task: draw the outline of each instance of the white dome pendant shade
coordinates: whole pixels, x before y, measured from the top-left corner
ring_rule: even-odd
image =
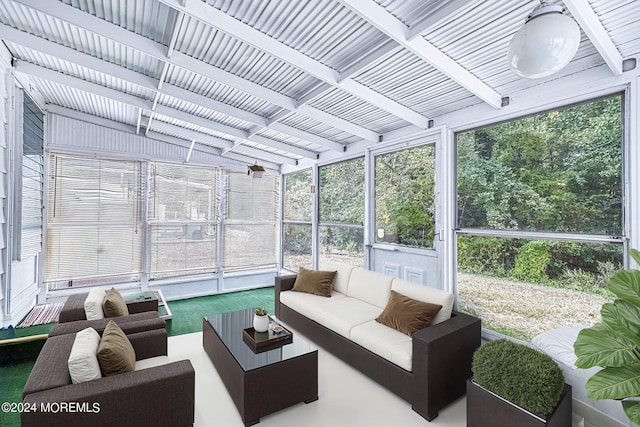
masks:
[[[576,53],[580,42],[580,30],[576,22],[570,17],[563,14],[561,6],[543,3],[531,12],[524,24],[511,40],[508,52],[508,62],[513,72],[522,77],[532,79],[542,78],[554,74],[563,68],[572,60]]]

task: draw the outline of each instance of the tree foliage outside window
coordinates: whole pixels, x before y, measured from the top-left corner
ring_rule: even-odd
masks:
[[[324,166],[319,169],[319,185],[320,259],[331,260],[361,267],[364,263],[364,198],[365,194],[364,181],[365,168],[363,157]]]
[[[458,205],[459,227],[472,228],[580,233],[602,235],[622,235],[622,191],[621,96],[615,96],[567,108],[463,133],[457,134],[458,160]]]
[[[458,270],[458,296],[461,308],[481,315],[485,327],[527,340],[537,333],[563,325],[588,324],[596,320],[599,310],[590,309],[612,297],[605,287],[608,278],[623,266],[623,239],[625,234],[623,217],[622,136],[622,95],[616,95],[574,106],[457,134],[458,174],[458,226],[463,232],[457,236]],[[524,301],[511,296],[537,293],[535,286],[555,287],[539,293],[537,307],[524,309]],[[555,318],[563,309],[561,300],[571,307],[562,318]],[[492,230],[495,237],[484,236],[480,230]],[[531,232],[543,233],[543,239],[529,237]],[[575,242],[572,235],[580,235],[580,243]],[[602,244],[602,239],[619,238]],[[508,318],[519,319],[509,325]],[[545,313],[548,306],[554,309]]]
[[[376,241],[418,247],[433,247],[435,220],[435,155],[434,146],[426,145],[376,156],[375,161],[375,195]]]
[[[284,176],[283,217],[283,240],[282,244],[283,256],[283,267],[296,271],[301,266],[307,268],[312,268],[312,219],[313,195],[311,191],[312,181],[312,174],[311,169],[290,174]]]

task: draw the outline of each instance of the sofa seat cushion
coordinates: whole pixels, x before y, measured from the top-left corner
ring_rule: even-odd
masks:
[[[330,298],[320,297],[321,296],[306,293],[291,291],[284,291],[280,293],[280,299],[282,303],[293,309],[302,313],[299,309],[302,306],[306,306],[312,309],[317,305],[347,297],[343,294],[335,291],[332,291]]]
[[[350,339],[355,343],[361,346],[405,370],[412,371],[412,338],[403,333],[372,320],[363,324],[356,326],[351,330]]]
[[[388,303],[393,278],[388,276],[358,267],[352,270],[348,286],[347,296],[352,297],[367,303],[378,307],[383,310]]]
[[[350,265],[327,260],[322,260],[319,265],[320,270],[333,271],[337,272],[334,283],[333,288],[336,291],[346,295],[347,293],[348,285],[351,275],[351,273],[354,267]]]
[[[412,299],[443,306],[431,322],[431,326],[437,324],[451,318],[451,314],[454,302],[454,297],[452,293],[437,289],[427,286],[414,283],[400,279],[393,279],[391,289]]]
[[[350,331],[356,326],[375,319],[383,311],[378,307],[354,298],[346,297],[323,304],[317,306],[310,310],[309,314],[304,314],[308,317],[331,330],[347,338],[350,338]]]

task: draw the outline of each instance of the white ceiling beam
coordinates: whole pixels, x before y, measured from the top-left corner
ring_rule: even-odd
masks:
[[[262,136],[258,135],[254,135],[247,140],[271,147],[272,148],[277,149],[288,152],[308,158],[313,159],[318,159],[318,153],[300,147],[294,146]]]
[[[468,5],[477,1],[478,0],[449,0],[437,2],[435,8],[430,9],[429,13],[420,20],[409,27],[406,38],[410,41],[428,31],[431,27],[460,9]]]
[[[141,98],[112,89],[55,71],[23,61],[18,61],[14,68],[16,72],[22,73],[40,78],[74,88],[81,91],[96,95],[129,105],[138,108],[146,109],[147,110],[151,108],[151,103]]]
[[[277,122],[269,124],[269,128],[284,134],[293,136],[300,139],[314,143],[334,151],[342,152],[345,151],[345,145],[338,143],[308,132]]]
[[[605,61],[615,76],[621,75],[623,71],[622,65],[623,59],[604,26],[587,0],[562,0],[571,14],[574,18]]]
[[[168,63],[237,89],[248,94],[289,110],[317,120],[320,115],[324,124],[371,141],[377,141],[378,135],[368,129],[352,124],[345,126],[346,121],[325,113],[316,108],[307,106],[303,111],[297,111],[297,100],[264,87],[177,51],[172,51],[171,57],[167,57],[168,51],[167,47],[161,44],[75,8],[59,2],[32,0],[11,0],[13,1],[99,35],[115,41],[163,62]],[[358,130],[357,134],[347,129]]]
[[[254,159],[254,161],[261,162],[265,159],[271,160],[281,164],[288,164],[293,165],[297,164],[297,160],[296,160],[273,153],[265,152],[265,151],[243,145],[233,148],[234,152],[250,157]]]
[[[84,54],[69,48],[61,46],[35,36],[24,33],[0,23],[0,38],[46,53],[55,51],[56,57],[70,62],[152,90],[157,91],[157,84],[153,84],[154,80],[138,73],[93,57]],[[205,118],[162,105],[157,105],[154,111],[160,114],[194,124],[235,137],[252,140],[246,131],[212,121]],[[166,85],[160,93],[175,97],[187,102],[193,102],[193,98],[197,98],[203,104],[207,104],[210,99],[171,85]],[[290,128],[295,134],[289,134],[301,139],[304,134],[310,142],[317,143],[337,151],[343,150],[344,146],[335,142],[282,125],[279,131],[285,133],[284,129]],[[266,118],[228,106],[228,113],[234,113],[236,109],[243,112],[243,116],[264,126],[268,124]],[[316,159],[317,153],[306,150],[296,151],[294,146],[287,145],[292,153]],[[204,107],[210,108],[209,104]]]
[[[19,61],[15,68],[16,72],[33,76],[61,84],[67,86],[92,94],[100,96],[120,102],[132,106],[146,110],[150,110],[150,102],[124,93],[89,82],[35,65],[21,61]],[[146,130],[146,134],[151,131],[158,130],[183,136],[188,140],[195,139],[206,144],[228,149],[234,146],[232,142],[199,132],[156,120],[152,120],[149,116],[146,126],[142,125]],[[250,152],[252,157],[260,158],[260,153],[264,153],[266,159],[276,160],[279,163],[290,163],[294,160],[284,156],[275,155],[265,151],[251,148]],[[316,157],[315,154],[305,153],[311,158]],[[168,108],[162,111],[167,112],[172,111],[179,112]]]
[[[179,120],[215,131],[223,133],[227,135],[239,138],[247,138],[247,132],[237,128],[212,121],[203,117],[197,116],[186,112],[162,105],[157,105],[155,112],[162,115]]]
[[[166,46],[118,26],[110,23],[74,7],[58,2],[35,0],[11,0],[64,21],[93,33],[97,34],[143,53],[163,62],[167,62],[171,64],[239,89],[259,98],[288,109],[295,109],[296,105],[295,100],[235,75],[210,65],[175,50],[169,59],[167,56],[168,50]]]
[[[183,128],[179,126],[157,121],[156,119],[151,128],[152,131],[177,135],[189,140],[195,139],[197,141],[204,144],[224,148],[223,154],[229,149],[234,148],[234,151],[239,152],[248,156],[255,160],[261,161],[262,159],[271,160],[281,164],[295,164],[297,160],[280,155],[255,148],[243,146],[241,151],[238,151],[231,142],[200,132]]]
[[[225,149],[233,146],[233,142],[224,139],[186,128],[157,120],[155,120],[151,125],[151,130],[182,136],[189,140],[196,139],[197,141],[208,145]]]
[[[341,76],[336,71],[316,60],[265,34],[215,8],[199,0],[158,0],[179,11],[189,15],[242,41],[290,64],[326,83],[339,88],[360,99],[388,112],[393,115],[418,126],[427,128],[430,119],[352,79],[339,80]]]
[[[338,0],[344,5],[401,45],[452,79],[488,104],[497,109],[501,108],[502,99],[501,95],[422,37],[417,37],[409,41],[407,37],[409,30],[402,22],[373,0]]]

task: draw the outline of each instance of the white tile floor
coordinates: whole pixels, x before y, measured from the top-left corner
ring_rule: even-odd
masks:
[[[319,349],[319,399],[309,404],[301,403],[263,418],[257,426],[268,427],[380,427],[394,426],[411,427],[466,427],[466,398],[462,398],[442,410],[437,418],[430,423],[414,412],[409,404],[324,350]],[[195,427],[244,427],[241,418],[211,362],[202,347],[202,332],[169,337],[169,360],[191,359],[196,374]],[[574,427],[592,425],[580,423],[580,419],[574,416]],[[604,427],[599,421],[594,427]],[[145,367],[148,363],[142,362],[140,367]]]

